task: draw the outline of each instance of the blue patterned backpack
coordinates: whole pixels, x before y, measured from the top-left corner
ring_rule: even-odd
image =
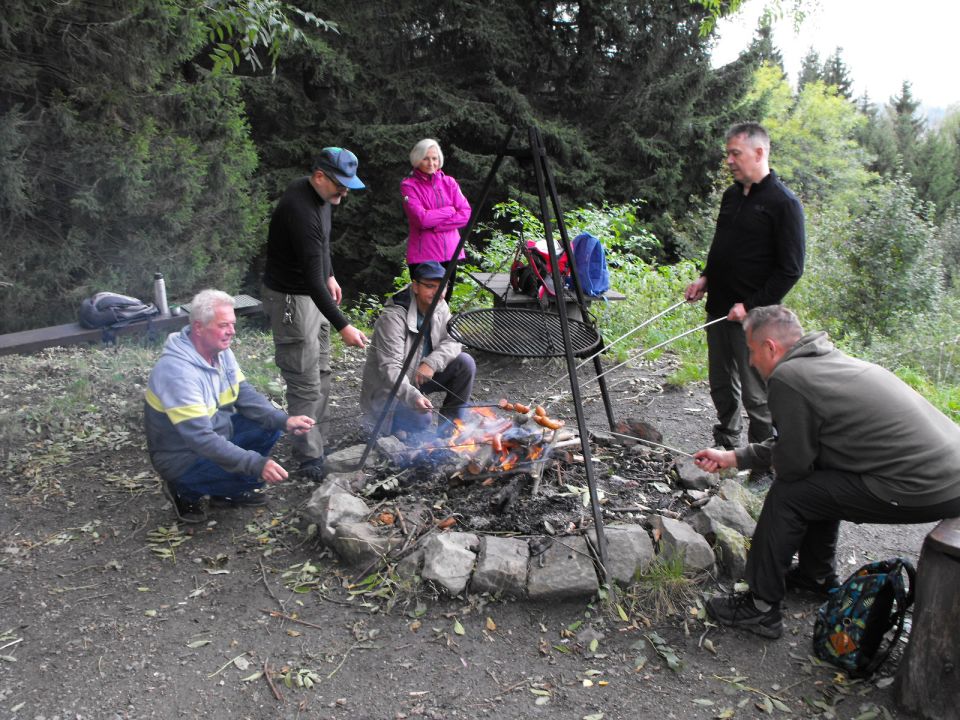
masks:
[[[901,557],[865,564],[844,581],[818,610],[813,635],[813,649],[817,657],[843,669],[852,677],[869,677],[880,667],[898,641],[903,631],[906,612],[914,598],[915,568]],[[909,589],[904,579],[904,571],[909,578]],[[885,637],[892,628],[892,636]]]

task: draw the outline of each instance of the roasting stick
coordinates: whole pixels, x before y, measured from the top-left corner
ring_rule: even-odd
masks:
[[[720,322],[726,321],[728,319],[724,316],[708,322],[704,324],[686,331],[633,355],[626,360],[608,369],[594,377],[588,378],[581,384],[586,385],[632,361],[686,336]]]
[[[611,342],[604,345],[603,349],[587,357],[575,367],[575,371],[580,369],[584,365],[607,351],[612,347],[631,336],[651,323],[669,313],[678,307],[687,303],[687,300],[682,300],[665,309],[641,323],[635,327]],[[558,380],[553,383],[543,391],[545,393],[558,384],[563,380]]]
[[[611,435],[618,437],[636,441],[664,449],[676,454],[691,458],[694,458],[694,455],[682,450],[677,449],[670,446],[658,443],[631,435],[628,435],[610,431],[604,431]]]

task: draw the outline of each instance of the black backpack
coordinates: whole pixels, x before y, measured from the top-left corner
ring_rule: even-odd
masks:
[[[832,592],[829,598],[818,610],[813,637],[813,648],[817,657],[843,669],[852,677],[870,677],[886,659],[903,632],[906,612],[914,600],[915,568],[901,557],[865,564]],[[890,638],[884,638],[892,628],[894,632]],[[909,588],[904,579],[904,572],[909,580]]]
[[[136,298],[110,292],[99,292],[92,296],[82,301],[79,312],[79,322],[83,327],[91,329],[120,327],[134,322],[151,318],[160,314],[158,308],[152,303],[146,304]]]

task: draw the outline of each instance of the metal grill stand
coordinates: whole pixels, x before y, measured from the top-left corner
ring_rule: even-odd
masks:
[[[546,152],[539,128],[529,127],[530,155],[523,152],[511,153],[523,158],[532,157],[537,185],[545,237],[551,261],[553,283],[558,292],[557,313],[563,352],[566,358],[573,402],[579,431],[597,541],[597,552],[602,580],[606,580],[606,545],[603,524],[589,443],[589,435],[584,415],[575,361],[576,350],[571,321],[568,317],[566,303],[563,298],[564,283],[559,271],[557,250],[553,235],[548,202],[548,192],[563,249],[569,258],[573,257],[572,247],[567,234],[556,188],[548,165]],[[437,293],[427,311],[418,337],[410,349],[356,468],[362,468],[396,399],[397,392],[423,341],[441,294]],[[451,259],[443,279],[444,286],[456,270],[458,256],[471,235],[480,209],[485,206],[492,182],[507,151],[514,132],[511,127],[506,136],[503,145],[485,181],[480,201],[475,205],[471,218]],[[586,326],[596,337],[592,347],[600,350],[592,357],[610,429],[615,429],[615,422],[599,355],[603,348],[602,338],[591,321],[587,321]],[[575,291],[582,317],[589,318],[586,301],[575,264],[569,263]],[[546,313],[541,313],[540,317],[552,317]]]

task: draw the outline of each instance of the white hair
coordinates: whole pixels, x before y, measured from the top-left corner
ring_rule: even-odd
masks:
[[[235,307],[235,299],[227,293],[216,289],[204,289],[196,294],[190,304],[190,316],[191,322],[198,322],[202,325],[206,325],[214,319],[217,307],[226,306]]]
[[[442,168],[444,163],[444,158],[443,153],[437,140],[429,138],[425,138],[416,143],[410,152],[410,160],[412,168],[417,168],[426,155],[430,148],[436,148],[439,162],[439,167]]]

